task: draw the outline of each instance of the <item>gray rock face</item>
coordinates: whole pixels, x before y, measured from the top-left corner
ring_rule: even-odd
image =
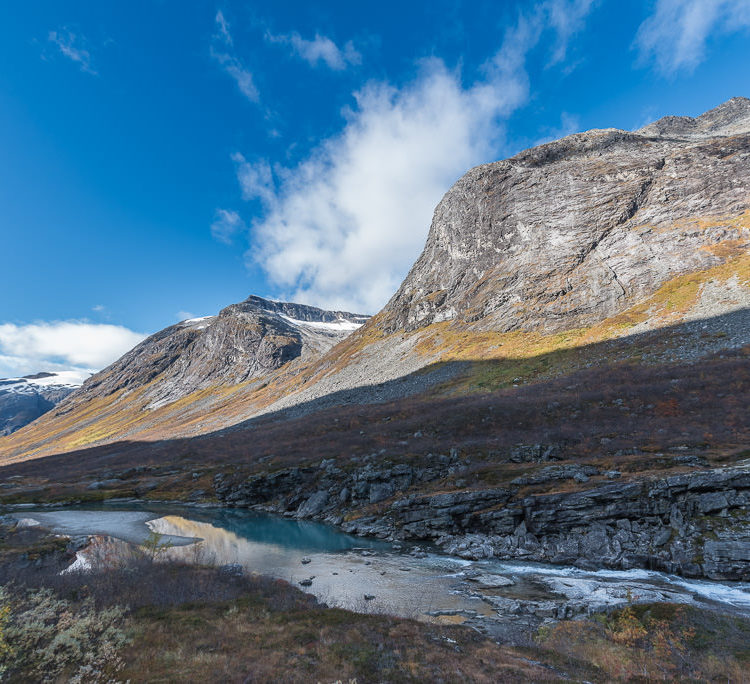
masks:
[[[154,408],[176,400],[196,390],[216,384],[230,385],[265,376],[292,360],[325,351],[341,340],[366,321],[368,317],[344,312],[333,312],[296,304],[275,302],[252,296],[243,302],[226,307],[216,316],[188,320],[169,327],[149,337],[113,364],[87,381],[78,396],[82,400],[111,394],[119,390],[132,390],[146,385],[158,377],[160,381],[148,390],[149,406]]]
[[[472,169],[449,190],[436,209],[425,250],[383,312],[381,325],[385,331],[412,330],[440,321],[481,322],[480,327],[502,331],[519,330],[557,331],[595,323],[623,310],[657,290],[660,285],[676,275],[707,268],[722,261],[711,247],[733,239],[738,247],[750,245],[750,225],[743,215],[750,207],[750,99],[736,98],[697,118],[668,117],[633,133],[616,129],[596,130],[573,135],[523,152],[513,158]]]
[[[38,418],[51,409],[77,389],[77,386],[55,381],[56,373],[40,373],[33,376],[10,379],[0,379],[0,436],[5,436],[12,433]],[[45,384],[40,384],[38,380],[43,380]]]
[[[462,490],[433,494],[418,492],[423,483],[454,477],[462,469],[458,457],[436,456],[432,467],[417,468],[403,464],[369,463],[348,472],[335,467],[282,470],[254,476],[241,482],[220,473],[213,482],[218,499],[227,505],[253,507],[299,517],[312,517],[340,524],[349,533],[403,540],[425,540],[439,544],[449,553],[471,559],[496,558],[574,565],[585,569],[645,567],[688,576],[724,580],[750,580],[750,468],[746,464],[730,468],[707,469],[660,478],[645,477],[624,482],[601,482],[582,490],[552,494],[520,495],[526,481],[513,481],[509,487]],[[549,467],[545,476],[554,479],[592,472],[584,466],[570,465]],[[378,504],[377,513],[362,516],[363,509],[370,511],[373,504]],[[353,519],[342,524],[344,514]]]

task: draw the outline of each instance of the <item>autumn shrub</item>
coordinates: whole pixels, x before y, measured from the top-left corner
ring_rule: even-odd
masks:
[[[663,681],[702,680],[745,681],[743,672],[746,667],[747,654],[746,649],[747,625],[743,622],[739,625],[730,617],[672,604],[641,606],[631,604],[608,615],[598,615],[586,620],[564,621],[540,631],[537,637],[538,644],[568,664],[590,664],[608,681],[629,681],[634,680]]]
[[[7,595],[4,589],[0,586],[0,678],[1,680],[7,669],[7,664],[13,652],[11,647],[7,640],[7,629],[10,616],[10,607],[7,602]]]
[[[88,598],[76,603],[59,597],[50,589],[44,588],[32,590],[20,590],[14,595],[3,590],[2,647],[0,651],[0,669],[3,678],[12,681],[54,682],[64,680],[74,683],[111,682],[123,665],[119,652],[129,641],[125,626],[124,610],[114,606],[97,611],[92,599]]]

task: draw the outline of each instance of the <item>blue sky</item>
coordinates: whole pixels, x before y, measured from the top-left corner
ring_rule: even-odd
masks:
[[[456,1],[351,3],[136,0],[126,3],[42,0],[0,5],[0,292],[0,376],[61,367],[101,368],[143,336],[186,317],[210,314],[253,293],[371,314],[385,303],[421,251],[435,204],[455,180],[473,165],[506,157],[538,142],[589,128],[635,128],[666,114],[696,115],[736,95],[750,96],[750,0],[544,0],[540,2]]]

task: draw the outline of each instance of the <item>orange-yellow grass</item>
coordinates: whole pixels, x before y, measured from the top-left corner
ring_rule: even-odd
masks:
[[[160,378],[134,391],[117,393],[77,404],[74,409],[61,415],[54,410],[15,434],[0,440],[0,464],[122,439],[153,440],[204,433],[240,422],[257,414],[282,397],[294,393],[356,361],[357,355],[386,338],[379,328],[380,317],[376,314],[368,324],[340,343],[320,359],[310,363],[294,361],[268,377],[267,381],[208,387],[154,410],[148,409],[148,388]],[[679,322],[698,300],[702,287],[709,282],[725,282],[734,277],[741,286],[750,287],[750,256],[747,243],[733,240],[704,247],[725,262],[705,270],[678,276],[665,283],[651,296],[626,310],[595,325],[552,334],[518,331],[505,333],[479,330],[449,322],[436,323],[409,334],[418,337],[414,351],[429,359],[430,364],[454,361],[471,362],[471,372],[432,391],[432,395],[489,391],[512,383],[564,374],[581,366],[585,346],[622,337],[634,326],[648,321],[651,327],[662,327]],[[690,220],[689,225],[715,225],[723,218]],[[750,211],[732,222],[743,226],[750,223]],[[641,350],[634,346],[630,352],[632,360],[638,360]]]

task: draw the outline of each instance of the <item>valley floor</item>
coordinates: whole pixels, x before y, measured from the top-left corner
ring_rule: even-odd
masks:
[[[33,529],[17,529],[5,521],[0,530],[0,669],[10,681],[86,681],[179,682],[183,681],[228,682],[369,682],[628,681],[639,680],[744,681],[749,658],[749,620],[685,606],[663,605],[634,606],[582,620],[562,621],[518,645],[498,645],[467,628],[430,625],[409,620],[330,609],[284,582],[217,569],[162,562],[154,558],[154,546],[119,567],[102,568],[86,575],[58,573],[72,558],[67,541]]]

